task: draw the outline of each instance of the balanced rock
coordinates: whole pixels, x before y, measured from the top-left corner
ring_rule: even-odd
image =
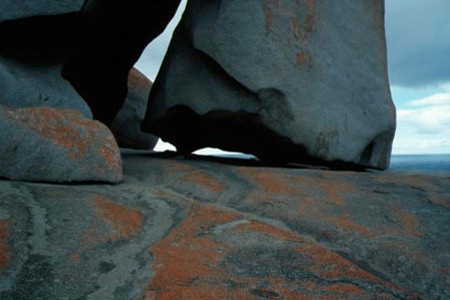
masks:
[[[141,124],[144,118],[149,94],[153,83],[143,74],[137,69],[133,68],[130,72],[128,78],[128,93],[124,104],[111,125],[111,129],[120,147],[127,148],[151,150],[156,145],[158,138],[155,136],[141,131]]]
[[[389,167],[391,146],[395,130],[395,108],[391,99],[387,71],[384,19],[384,1],[361,0],[323,1],[299,0],[224,1],[190,0],[183,18],[175,33],[167,55],[152,90],[143,129],[159,136],[175,145],[180,152],[189,152],[208,146],[253,154],[265,160],[319,164],[328,164],[343,168],[364,167],[383,169]]]
[[[79,21],[76,11],[80,9],[83,4],[82,0],[71,1],[67,0],[61,1],[38,0],[18,1],[9,0],[0,2],[0,35],[2,39],[0,46],[0,85],[1,95],[0,104],[12,107],[25,107],[48,106],[58,108],[66,108],[75,109],[81,112],[87,117],[92,117],[91,111],[88,106],[69,83],[60,75],[63,63],[76,42]]]
[[[85,118],[80,112],[74,110],[45,107],[16,109],[0,106],[0,177],[25,181],[63,182],[84,181],[99,181],[115,183],[122,181],[122,166],[120,152],[114,137],[106,127],[99,122]]]

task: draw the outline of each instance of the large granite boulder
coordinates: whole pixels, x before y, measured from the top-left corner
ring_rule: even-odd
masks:
[[[125,180],[123,184],[113,186],[97,185],[49,185],[0,181],[0,300],[31,299],[35,300],[78,299],[153,300],[174,299],[178,300],[347,299],[450,299],[449,281],[450,277],[450,206],[449,175],[440,177],[408,174],[339,172],[258,167],[235,166],[199,160],[173,160],[153,158],[147,155],[124,155]]]
[[[127,83],[128,73],[136,62],[147,45],[163,31],[174,15],[181,0],[159,1],[122,1],[100,0],[87,0],[81,12],[83,26],[86,30],[84,31],[75,54],[70,57],[63,69],[63,76],[69,81],[88,104],[93,112],[94,118],[110,126],[125,101],[127,94]]]
[[[69,55],[68,51],[76,40],[77,22],[76,11],[81,9],[84,0],[28,0],[24,1],[6,0],[0,2],[0,35],[2,40],[0,44],[0,89],[1,93],[0,104],[12,107],[27,107],[46,106],[75,109],[81,112],[87,117],[92,117],[91,111],[88,106],[69,83],[61,77],[62,64]]]
[[[181,22],[176,31],[162,67],[153,87],[143,128],[174,144],[179,151],[187,153],[206,146],[254,154],[262,159],[332,165],[349,168],[358,166],[383,169],[389,166],[391,147],[395,129],[395,109],[391,99],[387,71],[384,20],[384,1],[362,0],[323,1],[305,0],[252,0],[246,1],[190,0]]]
[[[152,85],[151,79],[149,79],[137,69],[133,68],[130,72],[128,78],[128,93],[124,104],[115,118],[110,128],[116,139],[120,147],[126,148],[152,150],[159,139],[156,136],[146,133],[141,130],[141,124],[144,119],[148,98]]]
[[[116,183],[122,181],[122,163],[119,149],[115,140],[108,128],[99,122],[85,118],[81,113],[75,110],[44,107],[13,109],[0,105],[0,177],[16,180],[50,182],[83,182],[88,181]]]

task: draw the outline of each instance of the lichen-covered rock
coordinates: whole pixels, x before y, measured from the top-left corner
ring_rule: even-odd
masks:
[[[124,156],[125,181],[119,185],[51,185],[0,181],[0,299],[57,299],[176,300],[308,299],[450,299],[448,284],[450,278],[450,195],[448,175],[436,176],[382,173],[364,173],[235,166],[198,160],[173,160],[129,154]]]
[[[174,144],[180,152],[189,152],[208,146],[253,154],[266,160],[338,165],[342,167],[358,166],[383,169],[389,166],[391,147],[395,129],[395,109],[391,99],[387,71],[384,20],[384,1],[363,0],[359,1],[272,0],[230,1],[190,0],[182,20],[175,33],[164,63],[152,89],[146,118],[143,128]]]
[[[100,123],[86,118],[78,111],[66,109],[58,109],[46,107],[15,109],[0,106],[0,176],[16,180],[53,182],[100,181],[116,183],[122,180],[122,166],[119,148],[110,131]]]
[[[130,72],[128,78],[128,91],[127,98],[123,106],[114,120],[111,126],[111,129],[120,147],[127,148],[151,150],[156,145],[158,138],[155,136],[141,131],[141,124],[144,118],[149,94],[153,83],[143,74],[137,69],[133,68]]]

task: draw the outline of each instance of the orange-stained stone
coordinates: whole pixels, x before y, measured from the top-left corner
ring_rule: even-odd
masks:
[[[155,257],[155,262],[153,266],[156,273],[147,290],[155,292],[157,300],[174,299],[225,299],[211,297],[212,292],[220,297],[224,296],[226,292],[226,288],[214,287],[218,290],[211,291],[210,295],[205,295],[205,290],[194,286],[190,286],[193,280],[197,278],[222,278],[221,269],[217,267],[223,257],[221,248],[225,246],[214,241],[211,237],[204,235],[199,236],[199,234],[205,231],[210,226],[223,224],[238,219],[239,215],[235,213],[221,211],[211,206],[203,205],[194,205],[190,216],[184,221],[162,241],[152,248],[152,252]]]
[[[11,251],[9,243],[10,227],[9,229],[10,225],[7,220],[0,220],[0,270],[4,269],[8,267],[11,259]]]
[[[408,213],[399,209],[394,210],[398,217],[402,226],[404,231],[408,234],[412,236],[421,236],[424,234],[423,233],[420,228],[420,222],[416,216],[410,213]]]
[[[205,172],[201,171],[194,171],[196,172],[189,173],[184,176],[183,175],[183,180],[186,180],[193,183],[197,185],[200,185],[204,187],[208,190],[215,193],[219,193],[224,191],[225,187],[221,182]]]
[[[268,169],[252,168],[241,167],[236,169],[238,172],[247,177],[258,184],[258,191],[262,194],[266,193],[280,195],[284,195],[297,196],[301,193],[301,189],[297,187],[294,187],[290,184],[292,183],[291,178],[287,175],[277,171]]]
[[[450,208],[450,194],[444,195],[443,195],[436,193],[430,193],[429,197],[428,195],[428,200],[433,203],[444,206]]]
[[[267,198],[270,194],[278,196],[283,195],[291,196],[291,199],[301,198],[303,200],[310,191],[318,190],[325,194],[324,196],[318,199],[312,199],[315,201],[326,202],[335,205],[341,205],[345,204],[345,195],[357,192],[357,188],[353,185],[344,181],[335,179],[332,177],[333,173],[323,172],[324,178],[318,178],[301,175],[291,175],[274,170],[266,169],[237,168],[236,170],[257,184],[258,186],[257,192]]]
[[[33,107],[31,108],[9,109],[4,110],[8,118],[19,122],[38,134],[69,151],[69,157],[73,159],[83,159],[88,152],[90,145],[99,132],[109,132],[107,128],[99,122],[85,118],[80,112],[75,110],[46,107]],[[102,144],[98,148],[99,154],[103,156],[111,169],[117,169],[121,168],[121,164],[120,151],[112,134],[103,136]]]
[[[334,284],[327,287],[327,290],[338,293],[341,293],[346,295],[350,297],[350,296],[359,295],[361,296],[366,294],[365,291],[355,285],[344,283],[336,283],[338,284]]]
[[[308,178],[315,182],[318,186],[324,190],[327,194],[326,198],[330,200],[335,204],[340,205],[345,204],[345,199],[344,195],[358,192],[358,188],[350,183],[342,180],[335,179],[336,174],[335,172],[323,171],[324,178],[316,179]]]
[[[348,216],[328,218],[327,220],[334,223],[340,228],[348,231],[360,233],[362,236],[369,237],[373,236],[375,233],[370,229],[362,225],[358,224],[351,220],[349,214]]]
[[[312,268],[316,274],[318,274],[322,277],[332,279],[345,278],[373,282],[391,286],[391,284],[384,282],[377,277],[361,269],[346,259],[339,255],[318,245],[311,244],[304,246],[298,247],[298,251],[307,254],[312,257],[315,263]]]
[[[141,72],[137,69],[136,68],[132,68],[129,73],[128,78],[128,86],[136,89],[140,89],[144,91],[147,91],[150,86],[151,88],[152,83],[150,79],[148,78]]]
[[[101,195],[96,195],[88,198],[94,202],[95,213],[99,218],[94,218],[88,226],[81,232],[80,247],[70,254],[69,257],[74,263],[78,263],[81,261],[83,252],[99,244],[110,242],[119,239],[128,239],[137,235],[143,226],[144,219],[144,215],[139,211],[114,202]],[[107,224],[110,230],[105,229],[105,224]]]
[[[139,211],[114,202],[102,196],[99,195],[95,197],[95,202],[97,210],[97,214],[105,219],[107,223],[111,225],[117,233],[112,236],[112,239],[121,238],[129,238],[137,234],[141,229],[143,224],[144,218],[143,214]]]
[[[223,268],[224,259],[233,251],[239,249],[237,245],[232,245],[216,240],[212,232],[215,227],[244,219],[244,214],[228,211],[209,205],[194,202],[190,215],[166,237],[151,249],[155,259],[152,268],[156,272],[147,289],[144,300],[184,300],[188,299],[197,300],[245,299],[252,300],[262,299],[260,295],[267,295],[268,299],[345,299],[342,295],[366,298],[371,296],[365,291],[350,284],[321,285],[317,282],[305,280],[289,281],[284,278],[272,277],[257,278],[233,274]],[[392,285],[361,269],[344,258],[324,248],[310,239],[306,239],[295,233],[256,221],[250,221],[246,223],[239,223],[235,226],[227,227],[226,235],[241,234],[245,232],[263,233],[278,241],[293,242],[298,242],[300,246],[295,249],[312,257],[314,264],[308,268],[317,275],[326,279],[334,280],[347,278],[351,280],[368,281],[391,287]],[[267,288],[263,289],[257,288],[264,281]],[[232,287],[226,282],[235,282]]]
[[[306,241],[297,234],[284,230],[265,224],[258,222],[253,221],[246,224],[242,224],[236,227],[235,232],[254,231],[264,233],[276,237],[281,240],[288,240],[298,242],[304,242]]]

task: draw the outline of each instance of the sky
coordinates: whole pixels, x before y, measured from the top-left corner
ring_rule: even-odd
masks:
[[[386,30],[389,65],[389,74],[393,99],[397,109],[397,130],[393,150],[393,154],[450,154],[450,4],[450,0],[386,0]],[[187,1],[183,0],[178,12],[163,34],[148,46],[136,66],[150,78],[154,81],[174,30],[181,17]],[[175,149],[168,144],[160,142],[155,150]],[[217,152],[217,150],[207,149],[199,152],[206,154]]]

